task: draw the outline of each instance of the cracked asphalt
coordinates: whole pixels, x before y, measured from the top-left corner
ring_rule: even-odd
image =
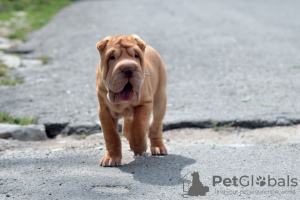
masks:
[[[164,121],[165,125],[176,124],[188,124],[196,126],[214,121],[219,122],[235,122],[238,127],[222,129],[217,132],[211,129],[182,129],[165,132],[164,136],[170,156],[160,157],[145,156],[133,158],[126,141],[122,138],[123,148],[123,167],[107,168],[99,167],[99,162],[105,151],[94,148],[105,145],[101,134],[90,136],[85,139],[58,137],[54,140],[39,142],[21,142],[10,140],[0,140],[0,199],[154,199],[181,199],[183,192],[181,177],[194,171],[199,172],[201,182],[211,190],[203,197],[189,197],[196,199],[299,199],[299,186],[291,186],[291,177],[300,180],[299,167],[300,161],[299,157],[300,89],[300,18],[298,10],[300,2],[295,0],[281,1],[219,1],[194,0],[138,1],[86,1],[77,2],[61,10],[45,27],[30,34],[27,42],[18,48],[34,48],[33,54],[26,54],[25,57],[37,57],[45,54],[53,59],[42,67],[17,69],[15,75],[25,77],[25,83],[12,87],[0,87],[0,108],[12,115],[24,116],[38,116],[40,124],[87,123],[98,123],[95,84],[95,71],[99,57],[95,44],[108,35],[137,34],[148,44],[152,46],[159,52],[165,63],[168,75],[167,93],[168,97],[167,113]],[[213,175],[229,178],[253,175],[276,179],[276,186],[271,186],[274,182],[263,187],[255,186],[225,186],[224,184],[212,185]],[[286,125],[290,126],[248,130],[238,128],[247,123],[255,127]],[[186,184],[191,180],[191,175],[186,175]],[[284,179],[284,185],[279,185],[279,179]]]

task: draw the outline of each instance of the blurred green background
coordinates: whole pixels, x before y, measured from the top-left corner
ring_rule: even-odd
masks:
[[[52,16],[56,13],[63,7],[68,5],[73,2],[78,0],[0,0],[0,28],[9,28],[14,31],[4,31],[0,33],[0,36],[6,37],[12,39],[18,39],[25,40],[25,35],[30,32],[41,27],[51,20]]]

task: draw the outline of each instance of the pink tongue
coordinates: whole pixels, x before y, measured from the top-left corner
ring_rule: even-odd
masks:
[[[124,102],[125,101],[129,100],[131,92],[132,92],[132,86],[129,82],[120,93],[121,98]]]

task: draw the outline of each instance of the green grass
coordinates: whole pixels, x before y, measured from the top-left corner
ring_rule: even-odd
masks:
[[[217,143],[215,144],[213,144],[213,148],[217,148],[222,147],[222,145]]]
[[[7,76],[7,73],[12,70],[7,68],[4,64],[0,62],[0,85],[13,86],[17,84],[24,83],[24,79],[19,78],[15,79],[13,79]]]
[[[32,118],[28,117],[11,117],[8,113],[0,111],[0,123],[7,123],[12,124],[25,125],[32,124],[37,122],[37,118],[36,117]]]
[[[7,72],[5,69],[0,68],[0,77],[5,76],[6,76]]]
[[[243,98],[242,101],[243,102],[250,102],[251,101],[251,97],[245,97],[247,98]]]
[[[40,56],[39,58],[42,62],[44,64],[48,63],[50,59],[50,57],[46,56]]]
[[[12,18],[13,17],[15,16],[11,13],[10,12],[0,12],[0,13],[0,20],[2,21],[6,21]],[[0,4],[1,6],[1,2]],[[1,11],[1,8],[0,10]]]
[[[28,21],[28,27],[21,29],[17,29],[14,33],[9,36],[9,38],[14,39],[18,38],[24,40],[26,34],[36,29],[39,29],[52,19],[52,16],[58,12],[61,8],[66,6],[73,2],[78,0],[0,0],[0,20],[8,20],[14,17],[14,11],[25,11],[26,15],[25,17]]]
[[[224,130],[224,129],[232,127],[234,124],[234,122],[231,122],[227,124],[222,124],[222,125],[215,121],[213,121],[211,122],[214,130],[217,131]]]
[[[14,31],[15,32],[11,34],[7,37],[10,39],[22,39],[20,40],[24,41],[26,40],[25,36],[27,32],[28,33],[30,29],[17,29]]]
[[[95,150],[102,150],[106,148],[102,146],[101,146],[97,147],[96,146]]]
[[[8,72],[8,70],[4,64],[0,62],[0,77],[6,76]]]
[[[6,77],[1,77],[0,80],[0,85],[11,86],[16,86],[14,85],[24,83],[24,79],[20,78],[14,79],[12,79],[9,77],[4,76]]]

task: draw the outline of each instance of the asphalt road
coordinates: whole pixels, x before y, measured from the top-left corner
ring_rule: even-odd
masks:
[[[53,59],[50,63],[42,67],[19,70],[19,75],[25,77],[26,82],[15,87],[1,88],[0,108],[14,115],[39,116],[39,123],[97,122],[97,102],[95,88],[95,71],[99,57],[95,44],[108,35],[137,34],[148,44],[157,49],[166,64],[168,76],[168,106],[164,124],[187,122],[201,123],[213,121],[226,122],[231,121],[251,123],[255,126],[276,125],[286,125],[300,122],[300,66],[300,18],[298,10],[300,2],[296,0],[282,1],[196,1],[168,0],[170,1],[82,1],[65,8],[53,18],[53,20],[42,29],[30,34],[28,42],[19,48],[32,47],[35,52],[26,57],[35,57],[45,54]]]
[[[52,21],[43,28],[29,35],[28,42],[18,48],[33,48],[35,53],[24,56],[31,57],[46,55],[52,58],[51,62],[41,67],[17,69],[17,75],[25,77],[25,83],[14,87],[0,87],[0,108],[14,115],[39,116],[39,123],[98,123],[95,84],[95,71],[99,56],[95,46],[98,41],[109,35],[130,34],[135,33],[160,53],[166,65],[168,74],[168,106],[164,124],[200,126],[214,121],[221,122],[235,121],[239,125],[251,126],[288,125],[300,123],[300,39],[300,17],[299,13],[300,1],[293,0],[287,1],[232,1],[182,1],[177,0],[153,1],[82,1],[65,8],[54,17]],[[55,141],[40,143],[19,143],[15,141],[1,141],[0,169],[0,198],[7,199],[95,199],[181,199],[183,190],[180,178],[187,174],[186,181],[191,181],[191,172],[198,171],[203,186],[208,186],[210,190],[205,197],[196,197],[192,199],[299,199],[299,185],[291,186],[293,177],[300,184],[299,163],[299,125],[283,131],[280,137],[275,137],[272,129],[258,132],[243,142],[228,142],[223,144],[226,134],[218,134],[216,142],[210,143],[205,139],[191,135],[182,143],[183,137],[192,131],[186,130],[176,138],[170,139],[167,145],[170,155],[163,157],[145,157],[133,158],[125,140],[123,147],[123,166],[116,168],[105,168],[97,166],[104,151],[94,150],[98,145],[103,145],[103,139],[96,139],[90,144],[83,143],[72,146],[54,148]],[[224,184],[212,185],[213,176],[220,176],[228,182],[233,181],[234,176],[240,178],[244,176],[254,176],[254,186],[224,186]],[[254,138],[260,138],[267,132],[269,141],[246,142]],[[258,187],[255,179],[260,176],[265,177],[266,185]],[[249,135],[234,131],[236,137],[246,137]],[[290,142],[285,142],[285,133],[289,135]],[[227,194],[236,189],[240,194]],[[205,136],[211,136],[212,132],[207,132]],[[277,185],[272,187],[275,178]],[[264,194],[255,194],[260,190]]]
[[[58,137],[53,140],[38,142],[21,142],[13,140],[0,140],[0,145],[5,146],[5,151],[0,151],[0,199],[24,199],[28,200],[53,199],[158,199],[184,199],[180,194],[186,194],[192,183],[188,185],[188,181],[192,181],[192,172],[198,172],[202,185],[209,187],[209,191],[203,196],[192,197],[187,195],[183,196],[193,199],[254,199],[258,200],[273,199],[284,199],[297,200],[300,196],[299,152],[300,148],[300,126],[248,130],[225,129],[217,132],[211,129],[182,129],[164,132],[164,136],[169,155],[156,157],[148,155],[141,157],[133,157],[133,152],[129,150],[128,142],[122,136],[123,153],[122,166],[111,168],[99,167],[100,158],[105,155],[105,149],[99,150],[104,144],[103,134],[91,135],[84,139],[79,136]],[[220,176],[222,180],[231,179],[231,183],[217,183],[213,185],[214,176]],[[233,186],[233,177],[238,178],[237,186]],[[263,181],[264,176],[266,185],[258,185],[255,183]],[[182,179],[185,184],[185,192],[183,192]],[[293,186],[292,179],[298,186]],[[215,178],[215,182],[219,182],[219,178]],[[260,175],[262,180],[257,181]]]

